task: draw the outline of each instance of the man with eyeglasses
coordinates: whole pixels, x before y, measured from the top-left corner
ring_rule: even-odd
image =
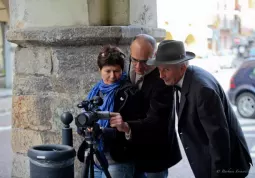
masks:
[[[174,127],[174,124],[171,124],[172,121],[168,119],[169,115],[169,105],[173,105],[173,88],[165,85],[159,76],[159,72],[157,68],[153,66],[149,66],[145,63],[154,56],[156,49],[156,40],[151,36],[144,34],[140,34],[135,37],[130,47],[130,66],[129,73],[130,79],[133,84],[138,86],[143,95],[143,104],[142,108],[144,115],[136,119],[138,121],[117,123],[120,119],[111,119],[110,123],[112,127],[116,127],[120,131],[125,132],[126,139],[128,139],[134,146],[133,154],[136,167],[136,172],[134,177],[138,178],[142,178],[146,177],[151,178],[167,178],[168,174],[168,168],[176,164],[181,160],[181,156],[180,152]]]
[[[133,84],[137,85],[141,90],[144,79],[145,81],[144,77],[151,73],[154,74],[155,77],[158,72],[157,69],[153,66],[154,67],[146,65],[147,60],[153,56],[154,55],[154,51],[156,47],[156,43],[154,47],[153,45],[154,45],[153,39],[148,38],[151,36],[143,35],[138,35],[132,43],[130,47],[130,53],[131,51],[130,58],[130,72],[129,70],[130,75],[130,79]]]

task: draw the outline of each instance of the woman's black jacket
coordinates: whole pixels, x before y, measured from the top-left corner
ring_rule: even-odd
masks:
[[[119,112],[125,122],[127,121],[131,121],[136,118],[141,118],[146,117],[141,114],[144,113],[141,108],[143,99],[141,93],[138,88],[137,88],[130,83],[131,82],[126,81],[116,90],[114,104],[114,112]],[[134,159],[131,157],[134,155],[131,150],[135,150],[130,148],[132,147],[131,146],[130,141],[126,140],[124,132],[120,132],[116,130],[118,129],[108,127],[103,129],[103,134],[104,142],[105,146],[110,153],[111,156],[114,161],[119,162],[128,162]]]

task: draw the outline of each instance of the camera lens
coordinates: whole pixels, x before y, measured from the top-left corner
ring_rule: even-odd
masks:
[[[85,125],[87,121],[86,115],[84,114],[80,114],[77,118],[78,124],[82,126],[86,126]]]

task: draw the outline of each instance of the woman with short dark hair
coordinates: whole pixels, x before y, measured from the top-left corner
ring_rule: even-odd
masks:
[[[139,107],[141,106],[141,96],[139,90],[135,87],[131,85],[125,72],[124,71],[124,65],[125,55],[119,48],[109,45],[102,48],[98,56],[97,61],[101,76],[102,79],[92,88],[88,95],[87,99],[91,99],[95,96],[100,96],[103,100],[103,104],[99,108],[103,111],[120,112],[123,116],[123,118],[130,121],[133,118],[138,118],[134,116],[140,113]],[[98,145],[99,151],[104,154],[109,165],[108,169],[112,177],[113,178],[118,178],[123,177],[128,178],[132,178],[134,173],[134,166],[132,160],[132,149],[130,144],[125,137],[125,134],[116,130],[115,128],[111,128],[108,120],[99,120],[98,123],[102,129],[103,133],[98,141]],[[98,164],[96,164],[94,172],[95,174],[95,178],[101,178],[105,177],[104,173]]]

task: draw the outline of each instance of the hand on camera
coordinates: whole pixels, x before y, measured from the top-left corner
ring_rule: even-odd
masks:
[[[130,128],[128,124],[129,123],[124,122],[121,115],[119,114],[121,113],[117,113],[111,112],[110,114],[111,118],[110,121],[110,125],[111,127],[115,127],[118,131],[122,132],[129,133]]]
[[[89,132],[92,132],[93,130],[92,126],[91,128],[87,128],[88,133]]]
[[[80,128],[77,129],[77,133],[82,136],[84,137],[89,134],[93,132],[93,128],[91,127],[87,127],[86,129]]]

